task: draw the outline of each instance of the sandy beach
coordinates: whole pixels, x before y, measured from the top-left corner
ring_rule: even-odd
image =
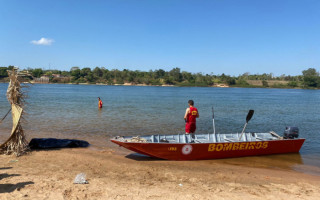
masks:
[[[19,157],[0,155],[0,199],[121,199],[318,199],[320,194],[320,177],[306,174],[290,170],[258,168],[238,165],[228,164],[221,162],[210,161],[210,165],[201,161],[169,161],[153,159],[136,155],[129,151],[112,147],[95,148],[90,146],[89,148],[59,149],[53,150],[33,151],[25,156]],[[88,184],[73,184],[74,179],[78,173],[86,173]]]

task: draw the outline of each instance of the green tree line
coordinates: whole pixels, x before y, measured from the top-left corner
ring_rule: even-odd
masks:
[[[88,83],[93,84],[98,83],[111,85],[128,83],[132,84],[159,85],[193,86],[211,86],[223,84],[233,87],[285,87],[294,88],[298,87],[303,88],[320,88],[320,79],[319,72],[314,68],[310,68],[302,71],[302,74],[297,76],[284,75],[278,76],[273,76],[273,74],[253,74],[247,73],[237,76],[232,76],[224,74],[219,75],[198,73],[192,73],[184,71],[177,67],[167,71],[160,69],[145,71],[122,69],[124,70],[112,69],[107,69],[103,67],[96,67],[93,69],[86,67],[81,69],[78,67],[72,67],[69,71],[53,70],[44,70],[40,68],[31,69],[31,68],[20,70],[28,73],[30,80],[44,76],[48,77],[51,83],[73,83],[77,84],[82,83]],[[0,80],[8,76],[7,70],[13,68],[13,66],[6,67],[0,67]],[[268,84],[273,81],[282,81],[286,83],[276,84],[270,85]],[[261,82],[261,85],[255,85],[251,82]]]

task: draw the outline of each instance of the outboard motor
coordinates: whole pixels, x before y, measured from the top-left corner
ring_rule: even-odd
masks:
[[[291,139],[298,138],[299,134],[299,130],[298,127],[293,127],[290,126],[286,127],[286,128],[284,132],[284,136],[282,136],[286,139]]]

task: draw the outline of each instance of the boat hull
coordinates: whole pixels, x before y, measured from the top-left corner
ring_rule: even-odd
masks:
[[[217,159],[237,157],[268,155],[274,154],[295,153],[299,152],[305,140],[306,139],[286,139],[282,140],[262,141],[258,141],[219,143],[152,143],[130,142],[125,142],[119,141],[115,139],[111,139],[111,141],[121,146],[138,153],[153,157],[169,160],[196,160]]]

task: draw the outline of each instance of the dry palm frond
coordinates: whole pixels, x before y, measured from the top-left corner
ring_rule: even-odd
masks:
[[[18,74],[17,74],[15,69],[14,69],[10,71],[8,69],[8,73],[10,80],[10,82],[7,91],[7,98],[11,105],[12,116],[13,122],[13,126],[11,134],[7,141],[6,141],[1,145],[0,146],[0,150],[2,153],[9,154],[14,154],[17,156],[23,155],[25,153],[29,150],[28,142],[27,141],[23,130],[21,124],[20,120],[24,114],[23,108],[24,106],[24,97],[25,97],[21,89],[22,87],[18,79]]]

